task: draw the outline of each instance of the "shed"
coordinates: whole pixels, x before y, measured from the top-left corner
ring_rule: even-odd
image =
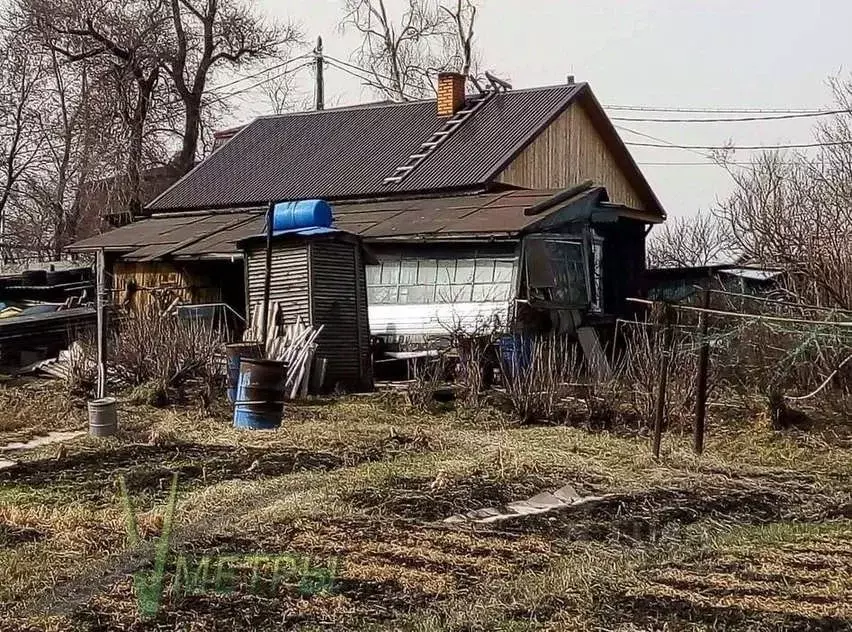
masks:
[[[328,362],[324,387],[329,388],[340,387],[349,390],[370,390],[373,384],[365,270],[365,253],[360,237],[348,232],[324,227],[278,232],[272,237],[271,254],[270,303],[278,305],[279,325],[286,325],[301,321],[314,327],[324,326],[317,342],[317,357],[326,358]],[[247,313],[261,305],[263,300],[266,265],[266,236],[255,236],[240,241],[238,245],[243,251],[245,260]]]

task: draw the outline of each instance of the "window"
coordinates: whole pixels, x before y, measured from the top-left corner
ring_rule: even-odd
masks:
[[[510,259],[498,259],[491,257],[474,257],[455,259],[404,259],[399,261],[387,260],[367,268],[368,301],[372,304],[411,304],[485,302],[501,302],[510,300],[513,284],[515,261]]]
[[[526,269],[530,300],[536,300],[568,306],[587,306],[590,302],[587,262],[582,242],[551,238],[529,237],[526,244]]]

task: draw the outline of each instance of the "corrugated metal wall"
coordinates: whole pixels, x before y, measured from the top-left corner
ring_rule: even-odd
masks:
[[[334,241],[314,241],[309,244],[311,280],[312,310],[314,325],[324,324],[324,329],[318,340],[318,355],[328,359],[327,385],[339,384],[348,389],[366,388],[370,386],[369,325],[367,318],[365,274],[359,244]]]
[[[308,246],[304,241],[300,243],[274,246],[272,254],[272,279],[270,291],[270,301],[279,304],[280,323],[285,325],[297,322],[300,317],[307,323],[311,322],[309,294],[310,290],[309,279]],[[246,261],[248,305],[252,310],[263,301],[263,294],[265,274],[265,249],[260,248],[249,251]]]
[[[372,370],[370,355],[365,273],[359,243],[317,240],[273,245],[270,296],[271,301],[278,304],[282,324],[294,323],[301,317],[305,322],[314,326],[325,325],[317,341],[317,356],[327,358],[326,387],[333,387],[339,384],[348,389],[364,389],[372,387]],[[249,251],[246,258],[248,303],[251,307],[262,303],[265,272],[265,249],[261,247]]]

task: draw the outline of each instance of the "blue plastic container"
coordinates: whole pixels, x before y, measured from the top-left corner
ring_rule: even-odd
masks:
[[[519,334],[503,336],[499,341],[499,346],[501,357],[502,370],[510,377],[514,376],[518,371],[526,369],[530,364],[532,353],[532,337]]]
[[[283,417],[283,411],[286,370],[287,366],[285,362],[243,358],[240,363],[239,380],[237,388],[234,415],[234,426],[241,429],[262,430],[272,430],[280,427]]]
[[[315,227],[330,227],[333,221],[332,208],[325,200],[304,200],[293,202],[282,202],[275,205],[273,209],[273,231],[284,231]]]

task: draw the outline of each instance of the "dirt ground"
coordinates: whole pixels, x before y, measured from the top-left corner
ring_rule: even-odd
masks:
[[[665,436],[662,459],[652,459],[645,436],[559,427],[514,425],[498,412],[420,414],[390,394],[315,401],[288,407],[286,424],[276,432],[240,432],[230,427],[228,406],[219,401],[209,410],[192,404],[164,409],[120,403],[120,435],[110,439],[77,438],[65,443],[0,454],[20,462],[0,471],[0,630],[466,630],[852,630],[852,449],[847,440],[850,421],[819,433],[776,433],[745,412],[710,420],[706,452],[700,459],[690,452],[688,435],[672,431]],[[179,560],[270,558],[295,555],[310,566],[334,569],[332,584],[311,592],[292,578],[259,592],[253,578],[241,573],[225,590],[179,591]],[[52,381],[0,384],[0,402],[7,412],[0,426],[0,446],[56,430],[85,428],[85,410]],[[457,513],[505,505],[567,484],[581,495],[605,496],[586,505],[493,523],[446,523],[443,519]],[[140,613],[137,580],[156,568],[155,544],[164,534],[171,480],[177,472],[177,495],[159,612],[147,618]],[[141,543],[128,540],[128,515],[135,515]],[[123,500],[118,479],[124,479],[129,496]]]

